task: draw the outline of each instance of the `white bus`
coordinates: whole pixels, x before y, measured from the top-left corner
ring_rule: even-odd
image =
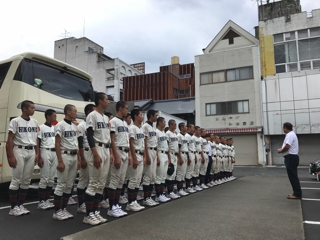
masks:
[[[76,106],[78,111],[78,118],[84,119],[84,108],[86,104],[94,101],[94,93],[92,85],[92,79],[90,75],[79,69],[60,61],[35,53],[28,52],[20,54],[0,62],[0,183],[10,182],[11,178],[11,169],[8,164],[6,153],[6,144],[8,133],[8,125],[11,119],[21,115],[20,105],[23,100],[32,100],[35,104],[35,113],[33,117],[38,120],[39,125],[45,122],[44,113],[49,108],[54,109],[57,113],[57,121],[63,120],[63,109],[66,104],[72,104]],[[39,178],[40,169],[36,165],[34,169],[33,179]]]

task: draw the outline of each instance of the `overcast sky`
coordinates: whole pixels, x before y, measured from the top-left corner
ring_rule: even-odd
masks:
[[[78,38],[84,36],[104,47],[104,53],[111,57],[118,57],[127,63],[146,62],[146,70],[148,72],[157,72],[160,65],[168,65],[172,56],[180,56],[180,64],[194,62],[194,55],[201,54],[202,48],[206,47],[226,23],[230,19],[254,35],[254,26],[258,25],[257,14],[257,4],[255,0],[89,0],[58,0],[52,1],[24,0],[17,1],[5,1],[1,3],[0,22],[1,26],[0,43],[0,60],[7,58],[26,51],[32,51],[53,57],[54,41],[63,38],[65,29],[69,32],[67,36]],[[301,0],[302,10],[309,12],[313,9],[320,8],[320,2],[316,0]]]

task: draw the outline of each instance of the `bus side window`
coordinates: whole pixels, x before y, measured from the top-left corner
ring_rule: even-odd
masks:
[[[0,89],[4,81],[8,71],[10,67],[12,62],[7,62],[9,63],[1,64],[0,67]]]

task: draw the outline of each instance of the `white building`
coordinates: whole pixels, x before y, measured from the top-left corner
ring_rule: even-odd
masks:
[[[314,10],[310,13],[300,11],[300,1],[295,0],[290,9],[286,8],[291,5],[285,4],[279,5],[280,2],[271,3],[259,6],[260,17],[259,26],[259,33],[261,52],[261,65],[263,81],[262,80],[264,131],[266,144],[266,148],[268,152],[267,160],[268,164],[283,164],[283,157],[277,153],[277,149],[281,147],[284,137],[282,130],[282,125],[285,121],[292,123],[298,136],[300,147],[300,164],[308,164],[314,160],[319,159],[320,133],[320,9]],[[282,17],[271,18],[273,16],[279,16],[278,12],[284,12]],[[273,13],[276,8],[277,14]]]
[[[265,152],[263,147],[263,143],[261,114],[261,87],[259,53],[259,40],[230,20],[204,50],[202,55],[195,56],[195,78],[196,124],[218,135],[233,138],[236,149],[236,160],[238,165],[265,165]]]
[[[139,75],[143,73],[118,58],[111,58],[103,53],[103,47],[87,38],[83,37],[78,39],[73,37],[55,41],[54,52],[54,58],[60,60],[77,67],[89,73],[93,79],[93,87],[95,91],[104,92],[114,98],[114,101],[118,101],[122,99],[123,89],[123,77],[128,76]]]

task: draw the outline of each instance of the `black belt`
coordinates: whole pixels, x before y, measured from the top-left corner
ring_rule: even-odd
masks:
[[[77,155],[78,151],[79,150],[73,150],[69,151],[63,151],[64,154]]]
[[[135,153],[142,155],[144,155],[144,152],[137,150],[135,150]]]
[[[162,150],[159,152],[163,153],[168,154],[168,151],[164,151]]]
[[[176,157],[178,154],[177,152],[171,152],[172,155],[173,153]]]
[[[34,146],[22,146],[18,145],[17,147],[21,149],[31,150],[35,148]]]
[[[181,152],[182,154],[186,154],[187,156],[188,152]]]
[[[54,148],[45,148],[46,150],[55,151],[57,150]]]
[[[157,151],[157,148],[148,148],[148,149]]]
[[[217,157],[215,154],[214,157]]]
[[[84,151],[89,151],[91,149],[89,148],[84,148]]]
[[[111,148],[111,144],[97,143],[99,147]]]
[[[129,149],[124,147],[118,147],[118,149],[127,153],[129,152]]]
[[[204,151],[204,153],[209,154],[209,152]]]
[[[197,152],[195,151],[189,151],[194,154]]]
[[[201,154],[203,152],[198,152],[196,153]]]

